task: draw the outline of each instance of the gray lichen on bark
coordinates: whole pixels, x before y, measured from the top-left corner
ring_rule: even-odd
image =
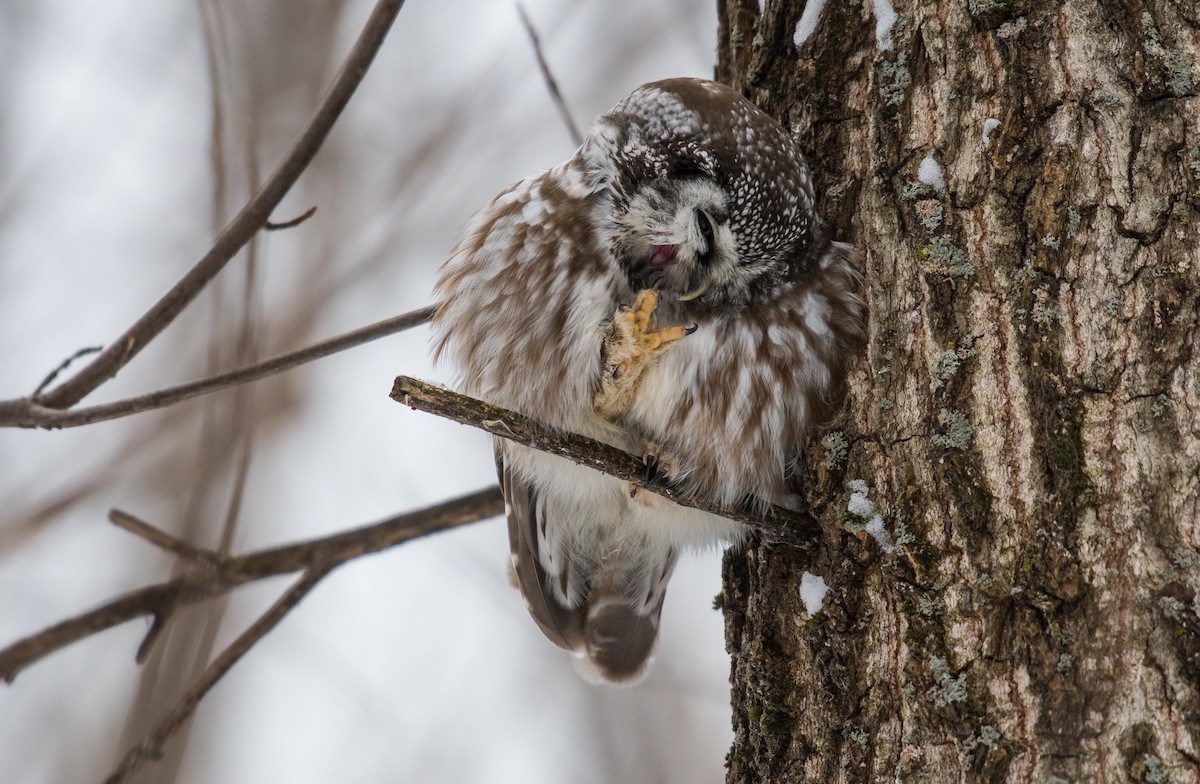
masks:
[[[762,545],[726,557],[724,603],[732,664],[735,742],[729,758],[729,781],[1195,781],[1200,779],[1200,241],[1200,99],[1196,94],[1200,14],[1192,4],[1067,2],[1049,5],[1009,0],[897,3],[890,50],[878,48],[872,2],[827,1],[815,31],[798,49],[792,39],[802,0],[727,0],[720,4],[720,76],[793,128],[813,163],[825,217],[867,254],[866,291],[871,310],[870,345],[851,377],[849,402],[835,426],[847,453],[826,461],[819,433],[810,439],[803,485],[826,533],[815,556]],[[897,546],[890,554],[847,522],[850,480],[864,480]],[[831,589],[819,614],[807,616],[797,590],[804,570],[823,576]],[[943,167],[945,194],[922,183],[917,169],[930,152]]]

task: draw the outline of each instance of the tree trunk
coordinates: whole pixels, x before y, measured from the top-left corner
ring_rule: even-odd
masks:
[[[726,557],[723,600],[732,668],[735,740],[729,759],[729,782],[1200,782],[1200,220],[1199,12],[1194,2],[947,0],[898,5],[888,34],[886,0],[828,0],[808,40],[793,43],[804,0],[722,0],[719,75],[794,130],[813,163],[823,216],[866,254],[865,289],[871,312],[869,348],[851,375],[848,404],[833,428],[809,439],[803,480],[825,536],[811,551],[754,544]],[[896,548],[891,552],[863,529],[878,513]],[[799,589],[806,570],[830,588],[819,611],[814,592]]]

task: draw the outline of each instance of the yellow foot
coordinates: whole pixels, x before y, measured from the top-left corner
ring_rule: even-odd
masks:
[[[602,371],[599,385],[594,397],[594,407],[602,416],[611,419],[623,412],[631,402],[642,374],[651,361],[691,332],[680,325],[651,332],[651,324],[658,301],[658,295],[653,290],[644,290],[638,294],[632,307],[620,307],[614,315],[602,347]]]
[[[652,290],[645,290],[639,293],[631,309],[620,309],[614,319],[614,323],[619,319],[628,322],[627,328],[631,336],[636,339],[640,347],[648,351],[665,348],[678,341],[688,334],[688,330],[680,326],[675,326],[652,332],[648,331],[658,300],[658,294]]]

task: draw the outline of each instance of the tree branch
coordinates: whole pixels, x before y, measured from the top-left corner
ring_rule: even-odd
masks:
[[[164,744],[190,717],[201,700],[232,667],[259,641],[268,633],[336,566],[320,562],[306,569],[298,580],[280,598],[212,661],[198,680],[193,684],[172,709],[145,737],[128,751],[112,774],[105,780],[105,784],[119,784],[126,781],[145,761],[162,757]]]
[[[566,105],[557,82],[544,56],[539,36],[523,5],[518,2],[517,7],[522,22],[530,39],[539,67],[552,99],[575,145],[581,145],[583,140],[579,129]]]
[[[319,565],[330,570],[349,560],[386,549],[417,538],[476,522],[503,513],[503,501],[499,487],[492,487],[422,510],[401,514],[378,523],[329,536],[280,547],[262,550],[218,561],[209,569],[189,571],[169,581],[139,589],[88,612],[66,620],[0,650],[0,678],[9,683],[26,667],[51,653],[96,633],[141,616],[164,618],[177,608],[226,593],[243,584],[268,577],[310,570]]]
[[[284,230],[296,227],[305,222],[315,214],[318,208],[314,205],[297,217],[286,221],[276,223],[268,220],[264,225],[264,229],[268,231],[277,231]]]
[[[194,547],[149,524],[133,515],[118,509],[112,509],[109,513],[109,520],[118,527],[165,551],[172,553],[193,564],[211,568],[219,563],[220,557],[215,551]]]
[[[166,407],[239,384],[255,381],[350,348],[426,323],[431,319],[435,308],[430,306],[372,324],[299,350],[281,355],[253,365],[163,389],[140,396],[89,407],[65,410],[46,407],[29,398],[0,401],[0,427],[13,427],[55,429],[81,426]]]
[[[366,73],[405,0],[379,0],[316,113],[282,162],[260,190],[227,225],[208,252],[157,302],[117,339],[80,371],[61,385],[43,394],[34,396],[32,403],[50,409],[70,408],[115,375],[171,322],[266,223],[272,212],[312,160]]]
[[[645,465],[641,459],[609,445],[581,435],[559,431],[518,413],[406,376],[398,376],[390,396],[405,405],[487,431],[495,436],[562,457],[625,481],[684,506],[712,513],[752,527],[770,539],[801,547],[811,546],[820,536],[819,523],[809,514],[774,505],[767,507],[761,514],[750,508],[732,508],[719,505],[707,499],[683,494],[676,488],[661,483],[647,485]]]
[[[94,346],[80,349],[70,356],[65,359],[43,379],[41,383],[34,389],[33,396],[35,397],[52,384],[59,374],[65,370],[76,360],[90,354],[97,353],[103,350],[103,346]]]

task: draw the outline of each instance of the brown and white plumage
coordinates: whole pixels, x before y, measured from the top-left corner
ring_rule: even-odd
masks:
[[[828,406],[863,331],[864,309],[849,246],[832,242],[815,209],[808,165],[784,129],[727,87],[698,79],[674,79],[642,86],[599,120],[575,155],[558,167],[523,180],[502,193],[474,218],[439,278],[435,354],[455,360],[466,393],[641,455],[649,445],[672,458],[672,481],[724,504],[783,502],[788,498],[787,480],[810,426]],[[643,676],[652,652],[668,579],[681,549],[740,540],[739,526],[721,518],[676,506],[612,478],[547,454],[498,440],[495,455],[508,510],[513,575],[535,619],[551,641],[578,654],[581,673],[604,681],[628,682]],[[687,324],[693,332],[673,331],[668,345],[649,351],[615,327],[644,289],[658,294],[651,329]],[[638,356],[633,372],[613,358],[615,350]]]

